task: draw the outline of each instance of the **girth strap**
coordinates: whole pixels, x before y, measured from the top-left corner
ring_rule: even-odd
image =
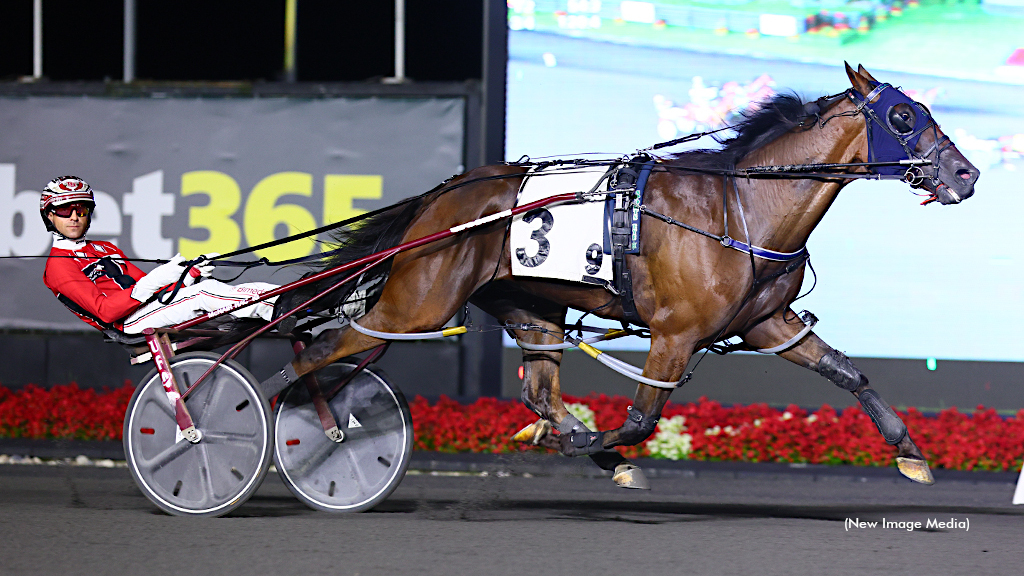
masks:
[[[646,325],[640,317],[635,305],[632,287],[632,277],[625,255],[639,253],[639,236],[644,189],[654,163],[654,160],[647,160],[641,165],[639,173],[631,167],[643,157],[638,157],[620,169],[616,175],[615,190],[621,190],[620,194],[610,197],[606,202],[606,219],[611,227],[607,231],[605,251],[612,255],[613,273],[614,283],[621,301],[624,321],[641,326]]]

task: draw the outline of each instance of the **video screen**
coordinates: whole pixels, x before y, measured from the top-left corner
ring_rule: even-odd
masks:
[[[807,242],[815,274],[806,273],[805,292],[818,279],[813,291],[792,307],[809,310],[821,319],[814,332],[838,350],[860,357],[1024,361],[1024,183],[1024,0],[938,1],[872,0],[660,0],[656,2],[596,0],[508,0],[509,47],[506,140],[506,158],[559,156],[616,158],[684,135],[727,127],[774,93],[789,92],[808,100],[845,91],[850,85],[842,64],[863,65],[879,80],[896,86],[928,108],[959,149],[981,172],[974,196],[956,206],[926,205],[901,181],[857,181],[843,189]],[[603,349],[646,350],[649,341],[634,338],[604,343]],[[587,317],[584,324],[614,327],[619,323]],[[718,144],[706,136],[689,147],[714,148]],[[570,311],[570,324],[581,315]]]

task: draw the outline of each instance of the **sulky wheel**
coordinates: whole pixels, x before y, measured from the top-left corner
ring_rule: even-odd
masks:
[[[279,395],[274,417],[276,436],[274,462],[284,482],[296,497],[314,509],[336,512],[355,512],[368,510],[388,497],[401,481],[408,467],[413,438],[412,422],[407,402],[401,392],[390,384],[379,369],[367,367],[327,402],[345,438],[339,444],[328,439],[304,384],[299,382]],[[344,360],[325,367],[315,374],[324,394],[329,394],[335,385],[356,368],[358,362]]]
[[[184,516],[221,516],[235,509],[247,500],[261,484],[269,467],[272,449],[271,412],[268,403],[257,391],[256,382],[250,373],[234,361],[227,360],[221,365],[187,397],[185,404],[201,436],[199,443],[193,444],[181,436],[175,420],[173,406],[169,403],[156,370],[150,372],[137,388],[129,404],[124,423],[123,439],[125,454],[132,476],[146,497],[167,513]],[[219,355],[203,352],[176,355],[169,363],[182,393],[217,361]]]

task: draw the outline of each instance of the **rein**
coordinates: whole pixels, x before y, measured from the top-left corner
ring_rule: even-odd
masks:
[[[642,203],[638,208],[640,213],[716,240],[726,247],[749,254],[752,262],[754,257],[774,261],[787,262],[795,260],[806,254],[806,246],[795,252],[786,253],[770,250],[731,238],[728,233],[728,182],[737,178],[852,179],[901,179],[916,187],[928,179],[936,181],[938,156],[952,145],[948,137],[938,138],[936,124],[924,107],[912,101],[928,118],[926,125],[906,135],[897,134],[871,107],[870,102],[892,86],[880,83],[867,97],[859,101],[852,88],[838,94],[823,97],[808,105],[820,129],[836,117],[864,114],[869,136],[869,155],[874,156],[870,137],[873,123],[895,138],[909,158],[903,160],[850,163],[775,165],[727,169],[680,167],[654,167],[655,171],[676,171],[723,176],[725,180],[723,187],[725,234],[717,235],[684,223],[652,210]],[[317,235],[360,222],[435,193],[442,194],[479,182],[523,177],[523,174],[499,174],[468,179],[449,186],[450,178],[427,192],[372,211],[301,233],[209,258],[203,256],[184,262],[182,278],[196,265],[206,262],[218,267],[239,267],[244,268],[232,281],[256,266],[285,266],[326,259],[340,252],[343,248],[314,255],[273,262],[264,257],[253,261],[232,261],[226,259]],[[633,158],[599,160],[577,159],[558,159],[533,162],[527,155],[506,165],[538,168],[534,177],[596,166],[641,165],[648,159],[647,152],[697,140],[736,127],[731,125],[714,130],[693,134],[656,144],[641,151]],[[934,156],[935,160],[918,155],[907,144],[929,128],[936,134],[933,144],[923,156]],[[858,102],[855,109],[822,118],[820,113],[846,98]],[[851,168],[888,168],[905,166],[907,170],[902,174],[850,172]],[[131,261],[161,263],[167,260],[155,259],[124,258]],[[0,259],[27,258],[50,258],[49,256],[4,256]],[[931,166],[931,174],[925,174],[921,166]],[[180,279],[168,299],[172,298],[181,284]],[[934,192],[924,203],[936,200]],[[538,170],[555,166],[553,171]]]

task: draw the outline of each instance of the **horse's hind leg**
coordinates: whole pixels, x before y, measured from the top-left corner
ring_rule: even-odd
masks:
[[[794,346],[777,354],[789,361],[819,373],[839,387],[852,393],[872,420],[887,443],[898,448],[897,465],[900,472],[909,479],[925,484],[933,484],[934,480],[924,456],[911,438],[904,423],[875,390],[871,388],[866,377],[845,355],[829,346],[811,332]],[[799,333],[803,326],[792,310],[786,309],[755,326],[744,337],[745,342],[757,349],[769,348],[785,342]]]
[[[562,435],[591,431],[565,408],[560,388],[559,373],[562,354],[561,350],[545,351],[534,351],[523,349],[523,385],[521,398],[524,404],[541,418],[537,421],[525,427],[513,436],[513,440],[561,451],[560,436],[552,433],[552,427]],[[502,320],[518,324],[530,324],[547,331],[531,330],[512,330],[519,341],[531,344],[555,344],[563,341],[554,334],[561,334],[566,307],[554,305],[546,306],[534,298],[529,310],[514,306],[515,294],[493,285],[473,299],[474,304]],[[615,484],[626,488],[649,489],[649,484],[640,469],[613,449],[590,454],[591,459],[602,469],[612,471]]]

